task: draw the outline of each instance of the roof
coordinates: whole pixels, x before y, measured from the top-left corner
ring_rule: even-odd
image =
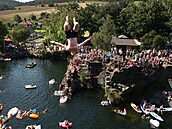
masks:
[[[119,35],[118,38],[123,39],[128,39],[128,37],[124,35]]]
[[[111,43],[116,45],[116,46],[120,45],[127,46],[140,46],[141,45],[141,41],[140,43],[137,39],[125,39],[115,38],[116,37],[112,38]]]
[[[22,25],[33,25],[31,21],[23,21],[18,24]]]
[[[3,40],[7,41],[5,42],[12,42],[12,39],[8,38]]]

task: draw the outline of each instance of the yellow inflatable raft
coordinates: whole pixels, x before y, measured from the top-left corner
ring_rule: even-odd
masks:
[[[30,114],[29,117],[32,118],[37,119],[39,116],[39,114]]]

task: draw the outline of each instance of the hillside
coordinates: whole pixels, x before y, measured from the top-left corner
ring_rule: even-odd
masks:
[[[23,4],[19,2],[14,0],[0,0],[0,5],[11,5],[16,6],[21,5]]]
[[[94,2],[92,1],[96,2],[97,1],[98,2],[100,1],[107,2],[105,1],[109,2],[109,0],[88,0],[84,1],[86,0],[36,0],[34,1],[33,1],[25,3],[27,5],[35,5],[48,4],[60,3],[71,2],[75,2],[82,3],[90,1]],[[111,1],[121,1],[119,0],[110,0]]]
[[[14,0],[0,0],[0,11],[5,10],[14,10],[15,8],[15,6],[19,6],[23,4]]]
[[[34,1],[28,2],[25,4],[29,5],[33,5],[42,4],[46,4],[59,3],[71,1],[76,1],[74,0],[36,0]],[[83,0],[81,0],[81,1],[82,1]]]

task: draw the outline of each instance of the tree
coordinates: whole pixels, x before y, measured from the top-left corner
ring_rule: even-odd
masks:
[[[3,50],[4,43],[3,45],[4,41],[4,38],[8,32],[7,27],[5,26],[6,25],[1,22],[3,21],[0,21],[0,46],[2,49]]]
[[[18,15],[15,15],[13,19],[14,19],[14,21],[18,23],[22,22],[22,18]]]
[[[123,99],[119,92],[115,89],[113,88],[105,88],[105,97],[107,97],[107,99],[109,102],[110,103],[116,103],[117,104],[121,102],[122,100],[123,102]]]
[[[33,13],[30,15],[30,19],[34,21],[35,19],[36,21],[36,17]]]
[[[46,12],[42,12],[40,15],[41,20],[43,18],[48,18],[50,14]]]
[[[167,38],[163,37],[160,35],[156,35],[154,39],[153,40],[153,47],[157,49],[157,50],[161,50],[165,48],[166,46],[167,40],[168,42]]]
[[[109,15],[107,15],[105,19],[102,19],[103,24],[99,29],[99,31],[93,34],[93,38],[94,37],[92,41],[95,47],[96,46],[98,48],[100,48],[104,50],[108,50],[109,47],[111,42],[112,36],[114,33],[114,29],[115,27],[113,21]]]
[[[153,31],[150,32],[145,34],[141,39],[142,44],[141,45],[141,49],[153,49],[154,48],[158,50],[160,49],[164,49],[166,47],[166,43],[168,40],[168,38],[166,37],[160,36],[162,35],[157,34],[157,32],[153,30]]]
[[[89,4],[91,5],[88,4],[86,8],[83,8],[79,10],[78,14],[78,18],[80,26],[80,30],[82,34],[83,33],[86,31],[89,31],[92,36],[93,32],[97,32],[99,30],[99,26],[102,25],[102,22],[99,22],[99,18],[100,19],[105,16],[99,15],[98,14],[98,10],[99,12],[98,7],[100,6],[93,4],[94,5]]]
[[[75,10],[75,11],[79,9],[79,4],[75,2],[67,4],[67,9],[68,11]]]
[[[66,14],[62,13],[58,13],[56,14],[52,14],[51,17],[51,22],[47,25],[46,29],[47,33],[46,34],[46,38],[52,40],[56,40],[62,43],[66,43],[66,39],[65,34],[63,27],[65,19]]]
[[[16,26],[13,28],[13,32],[12,30],[11,35],[14,41],[18,43],[26,40],[29,36],[29,32],[27,27],[23,26]]]
[[[152,44],[154,39],[157,34],[157,32],[153,30],[151,31],[150,32],[145,34],[141,39],[142,44],[141,45],[141,49],[149,49],[153,48],[153,45]]]
[[[54,7],[54,3],[51,3],[47,5],[50,7]]]

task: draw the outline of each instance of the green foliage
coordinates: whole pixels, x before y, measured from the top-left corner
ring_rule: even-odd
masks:
[[[29,16],[31,20],[35,21],[36,19],[36,17],[33,13]]]
[[[3,48],[4,38],[8,32],[6,25],[2,23],[4,22],[0,21],[0,48]]]
[[[68,11],[72,11],[70,10],[74,11],[77,11],[79,8],[79,4],[75,2],[74,2],[67,4],[67,6],[66,7]]]
[[[18,23],[22,22],[22,18],[18,15],[16,14],[13,19],[14,21]]]
[[[166,37],[162,37],[161,35],[156,35],[154,39],[153,40],[153,48],[156,48],[157,50],[161,50],[165,48],[166,47],[166,43],[167,39]]]
[[[102,15],[100,15],[98,14],[99,10],[99,5],[94,4],[92,5],[87,4],[87,7],[85,8],[80,9],[78,12],[78,19],[80,26],[80,33],[82,33],[82,35],[85,31],[89,31],[91,35],[95,32],[97,32],[99,30],[99,26],[103,24],[98,20],[101,19]]]
[[[90,75],[90,71],[87,69],[81,69],[78,74],[79,78],[79,80],[80,80],[82,84],[86,83],[86,77],[89,77]]]
[[[50,7],[54,7],[54,3],[51,3],[47,5]]]
[[[57,40],[62,43],[66,43],[66,39],[64,31],[63,26],[65,19],[63,18],[65,18],[64,14],[52,14],[51,17],[51,22],[46,28],[47,33],[46,34],[46,38],[52,40]]]
[[[114,33],[114,27],[115,29],[113,22],[113,21],[109,15],[107,15],[105,19],[102,19],[103,25],[100,27],[98,32],[94,33],[93,38],[94,36],[92,43],[93,41],[94,46],[96,46],[96,47],[104,50],[108,50],[109,47],[111,42],[112,36]]]
[[[109,100],[112,104],[114,102],[118,104],[118,103],[122,101],[123,99],[119,93],[119,92],[115,90],[117,89],[111,88],[105,88],[105,98],[106,96],[108,101]]]
[[[17,43],[24,41],[29,37],[29,32],[27,27],[23,26],[15,26],[13,29],[13,30],[10,35],[12,36],[13,40]]]
[[[153,40],[157,34],[157,32],[153,30],[150,32],[145,34],[141,39],[142,45],[141,43],[141,48],[144,49],[152,49],[153,47]]]
[[[0,11],[5,10],[15,10],[15,6],[23,5],[19,2],[14,0],[0,0]]]
[[[42,12],[40,15],[41,20],[43,18],[48,18],[50,14],[46,12]]]
[[[166,46],[166,42],[168,41],[167,37],[164,37],[158,34],[157,33],[157,32],[153,30],[153,31],[150,32],[145,34],[141,39],[142,45],[141,44],[141,49],[151,49],[155,48],[159,50],[160,49],[164,49]]]
[[[4,40],[4,38],[8,32],[6,25],[1,21],[0,22],[0,40]]]

